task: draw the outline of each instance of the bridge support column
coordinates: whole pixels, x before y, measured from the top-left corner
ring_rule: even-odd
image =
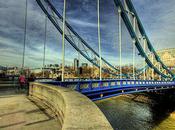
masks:
[[[99,54],[100,68],[100,80],[102,80],[102,64],[101,51],[101,39],[100,26],[100,0],[97,0],[97,8],[98,22],[98,40]]]
[[[43,50],[44,48],[43,55],[43,71],[42,69],[43,73],[43,79],[45,76],[45,56],[46,48],[47,34],[47,15],[45,15],[45,28],[44,41],[44,45]]]
[[[135,42],[136,42],[134,38],[133,40],[133,78],[135,81],[135,51],[136,53]],[[136,18],[137,17],[133,16],[133,25],[134,31],[136,34]]]
[[[161,73],[161,66],[159,62],[159,70]],[[159,80],[161,80],[161,75],[159,75]]]
[[[119,22],[118,20],[119,28],[119,56],[120,58],[119,57],[120,63],[119,61],[120,65],[120,79],[122,79],[122,29],[121,16],[121,10],[119,6],[118,9],[118,13],[119,17],[118,18]]]
[[[152,64],[154,64],[154,54],[152,52],[151,56],[152,58]],[[152,69],[152,80],[154,80],[154,69]]]
[[[26,42],[27,38],[27,14],[28,14],[27,10],[28,4],[27,0],[26,1],[25,13],[25,17],[24,30],[24,43],[23,50],[22,63],[22,72],[24,70],[25,58]]]
[[[65,26],[66,12],[66,0],[64,0],[64,4],[63,13],[63,26],[62,24],[63,28],[62,41],[62,81],[64,81],[64,73],[65,59]]]
[[[146,54],[146,39],[147,38],[143,37],[144,43],[144,51]],[[143,79],[146,80],[146,68],[144,68],[144,74]],[[146,67],[145,57],[144,60],[144,67]]]

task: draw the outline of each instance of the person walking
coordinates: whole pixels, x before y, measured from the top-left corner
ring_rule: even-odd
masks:
[[[21,90],[24,89],[25,89],[26,81],[26,79],[24,75],[23,74],[19,76],[19,85],[18,90],[19,92],[21,88]]]

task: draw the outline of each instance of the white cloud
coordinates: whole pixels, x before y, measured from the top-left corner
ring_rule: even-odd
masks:
[[[174,24],[175,26],[175,1],[171,0],[163,1],[165,0],[158,0],[154,1],[150,0],[133,0],[134,4],[136,8],[147,33],[154,46],[159,49],[170,47],[175,47],[174,43],[175,39],[174,35],[175,29]],[[0,64],[18,64],[20,63],[23,45],[24,31],[24,24],[25,4],[25,0],[0,0],[0,47]],[[28,12],[27,35],[26,55],[30,59],[27,61],[27,65],[32,66],[41,66],[42,64],[43,53],[44,31],[44,14],[37,4],[35,0],[28,0]],[[73,27],[88,43],[92,47],[98,52],[97,31],[96,2],[91,6],[87,0],[81,3],[81,0],[77,0],[82,4],[83,8],[80,8],[78,4],[72,10],[68,10],[68,20]],[[116,12],[114,16],[114,11],[109,10],[106,4],[101,10],[101,33],[103,55],[112,63],[116,63],[118,49],[113,47],[114,43],[118,46],[118,32],[117,28],[118,26]],[[47,63],[56,63],[61,62],[61,36],[52,24],[48,21],[47,40]],[[132,56],[132,44],[127,42],[127,40],[123,40],[123,53],[127,53],[124,57],[128,55]],[[72,61],[72,59],[76,54],[72,54],[77,52],[69,45],[67,48],[66,56],[67,62]],[[130,36],[126,35],[123,35],[123,39]],[[131,60],[127,57],[126,61],[128,62]],[[87,3],[89,4],[87,7]]]

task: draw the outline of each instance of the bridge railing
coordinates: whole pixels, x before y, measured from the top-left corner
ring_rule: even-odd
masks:
[[[57,87],[53,85],[43,84],[35,82],[31,83],[30,84],[29,89],[29,93],[30,99],[35,101],[37,104],[37,102],[41,102],[46,106],[52,110],[52,111],[55,115],[55,117],[62,127],[61,130],[67,130],[86,129],[101,130],[103,129],[108,130],[112,130],[112,128],[110,124],[103,114],[96,105],[85,96],[77,92],[61,87]]]
[[[57,81],[47,82],[42,82],[45,83],[49,84],[58,85],[64,87],[73,89],[78,91],[81,92],[95,91],[101,89],[119,88],[122,87],[122,88],[127,87],[131,88],[138,87],[151,87],[156,86],[154,87],[161,86],[165,86],[169,87],[170,86],[175,85],[175,81],[161,81],[143,80],[132,80],[126,79],[118,80],[110,79],[108,80],[93,80],[75,81],[69,81],[61,82]]]
[[[99,80],[99,78],[66,78],[64,79],[66,82],[73,81],[84,81],[95,80]],[[36,81],[40,82],[45,81],[58,81],[57,78],[36,78]],[[110,80],[115,79],[117,78],[102,78],[102,80]]]

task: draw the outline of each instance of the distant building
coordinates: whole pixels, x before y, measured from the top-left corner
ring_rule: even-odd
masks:
[[[82,63],[82,67],[88,67],[88,63]]]
[[[174,73],[175,73],[175,48],[171,48],[167,49],[164,49],[156,51],[158,55],[164,64]],[[158,69],[159,65],[155,58],[154,57],[154,61],[153,61],[156,67],[157,67]],[[150,68],[147,72],[148,76],[151,75],[152,71]],[[164,69],[163,68],[161,71],[161,72],[165,74],[168,72],[164,71]],[[157,77],[158,79],[158,76]]]
[[[169,67],[175,67],[175,48],[169,48],[171,49],[166,49],[157,51],[157,52],[161,59],[165,64],[166,65]]]
[[[38,74],[36,73],[41,73],[42,72],[42,68],[34,68],[36,69],[31,69],[31,73]],[[45,68],[45,70],[46,70],[46,69]]]
[[[8,75],[19,75],[19,73],[20,73],[18,68],[16,67],[10,67],[12,68],[7,68],[6,73]]]
[[[3,66],[0,65],[0,70],[6,70],[7,68]]]
[[[74,70],[77,71],[79,67],[79,61],[76,57],[74,60]]]

